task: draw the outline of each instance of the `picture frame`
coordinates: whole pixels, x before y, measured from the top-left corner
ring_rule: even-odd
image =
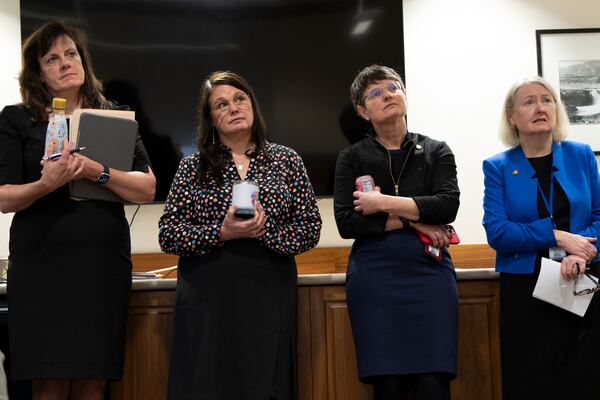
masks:
[[[596,155],[600,155],[600,28],[583,28],[581,29],[554,29],[536,30],[536,42],[538,75],[542,76],[557,90],[566,109],[569,120],[569,139],[589,144],[594,151]]]

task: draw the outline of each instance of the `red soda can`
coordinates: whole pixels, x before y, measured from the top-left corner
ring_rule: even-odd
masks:
[[[369,175],[365,175],[357,177],[355,183],[357,191],[366,192],[374,191],[375,185],[373,178]]]

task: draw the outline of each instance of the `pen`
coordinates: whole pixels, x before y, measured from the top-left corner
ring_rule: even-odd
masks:
[[[61,155],[63,153],[59,152],[57,152],[47,156],[45,156],[41,159],[44,161],[45,161],[58,159]],[[87,148],[85,146],[76,148],[70,150],[70,154],[72,154],[77,153]]]

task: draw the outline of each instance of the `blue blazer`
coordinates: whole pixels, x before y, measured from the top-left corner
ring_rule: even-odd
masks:
[[[485,176],[484,207],[483,223],[489,245],[496,250],[496,271],[525,274],[533,272],[536,257],[539,250],[556,246],[551,217],[540,219],[538,214],[537,197],[538,187],[534,172],[520,145],[483,161],[483,171]],[[576,142],[564,141],[552,145],[554,175],[569,199],[570,207],[570,232],[591,237],[600,237],[600,176],[595,156],[588,145]],[[593,261],[600,261],[600,249],[598,255]],[[600,245],[600,238],[595,244],[598,250]]]

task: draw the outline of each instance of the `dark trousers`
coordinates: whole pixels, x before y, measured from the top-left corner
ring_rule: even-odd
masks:
[[[600,359],[597,355],[597,347],[600,342],[600,299],[597,293],[583,318],[545,302],[534,298],[532,294],[539,274],[539,262],[534,274],[516,274],[500,273],[500,334],[501,344],[503,400],[545,400],[579,398],[598,398],[597,379],[600,368]],[[592,273],[597,274],[600,265],[596,264],[592,268]]]
[[[380,376],[372,378],[373,386],[374,400],[408,400],[411,392],[413,393],[412,399],[417,400],[450,400],[450,380],[454,377],[448,374],[434,373],[426,374],[394,375]]]

